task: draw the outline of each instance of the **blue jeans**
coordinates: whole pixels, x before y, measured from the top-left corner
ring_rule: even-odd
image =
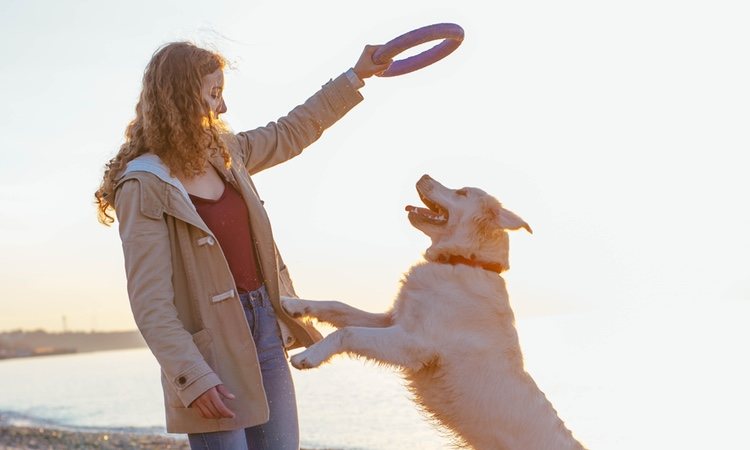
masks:
[[[187,434],[191,450],[299,450],[299,434],[296,398],[292,379],[275,314],[266,289],[262,287],[254,291],[240,294],[240,298],[256,347],[270,412],[269,421],[263,424],[243,429],[227,431]]]

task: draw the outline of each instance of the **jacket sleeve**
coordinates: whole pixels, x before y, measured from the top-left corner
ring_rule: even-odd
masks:
[[[116,193],[115,204],[123,250],[129,298],[135,321],[143,337],[184,406],[188,407],[197,397],[210,388],[222,383],[207,363],[195,344],[190,333],[182,325],[173,302],[172,269],[168,229],[164,217],[151,211],[148,216],[142,210],[140,181],[135,179],[124,181]]]
[[[325,130],[342,117],[363,99],[362,95],[354,88],[346,75],[342,75],[330,81],[304,103],[296,107],[286,116],[263,127],[236,134],[242,162],[251,175],[299,155],[302,150],[317,140]]]

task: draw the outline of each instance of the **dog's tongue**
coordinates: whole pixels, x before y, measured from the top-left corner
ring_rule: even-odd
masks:
[[[407,212],[414,213],[436,220],[444,220],[445,218],[441,215],[427,208],[418,207],[410,205],[408,205],[404,208]]]

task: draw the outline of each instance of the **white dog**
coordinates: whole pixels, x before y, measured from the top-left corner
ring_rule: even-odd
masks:
[[[315,368],[340,352],[360,355],[375,361],[400,368],[416,401],[423,410],[452,432],[459,445],[482,450],[518,449],[523,450],[543,450],[582,449],[525,369],[504,281],[499,274],[508,269],[508,231],[523,228],[531,232],[529,225],[482,190],[474,188],[448,189],[425,174],[417,184],[417,191],[427,208],[407,206],[408,217],[412,225],[431,238],[432,244],[425,254],[426,261],[416,265],[405,274],[400,291],[391,309],[383,314],[367,313],[337,301],[315,301],[283,298],[283,307],[294,316],[310,316],[339,328],[321,341],[291,358],[292,365],[299,369]]]

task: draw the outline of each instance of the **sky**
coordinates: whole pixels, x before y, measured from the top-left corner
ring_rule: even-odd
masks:
[[[409,225],[403,206],[420,202],[413,185],[425,172],[449,187],[476,186],[492,194],[531,225],[535,234],[511,233],[511,270],[505,276],[518,318],[592,311],[617,314],[626,308],[679,310],[683,308],[718,310],[728,303],[750,303],[750,210],[747,206],[750,96],[748,5],[741,1],[568,1],[493,2],[426,0],[356,4],[340,1],[131,1],[127,2],[4,0],[0,4],[0,88],[5,107],[0,110],[0,329],[133,330],[118,231],[98,224],[93,199],[105,162],[116,153],[134,109],[144,67],[157,47],[174,40],[188,40],[222,52],[233,64],[226,74],[227,121],[235,131],[255,128],[277,119],[355,63],[365,44],[379,44],[410,30],[433,23],[454,22],[465,28],[465,41],[451,56],[422,70],[401,77],[367,79],[362,102],[299,157],[254,177],[273,223],[275,237],[302,297],[314,299],[338,299],[370,311],[385,311],[397,293],[399,279],[429,245],[428,239]]]

